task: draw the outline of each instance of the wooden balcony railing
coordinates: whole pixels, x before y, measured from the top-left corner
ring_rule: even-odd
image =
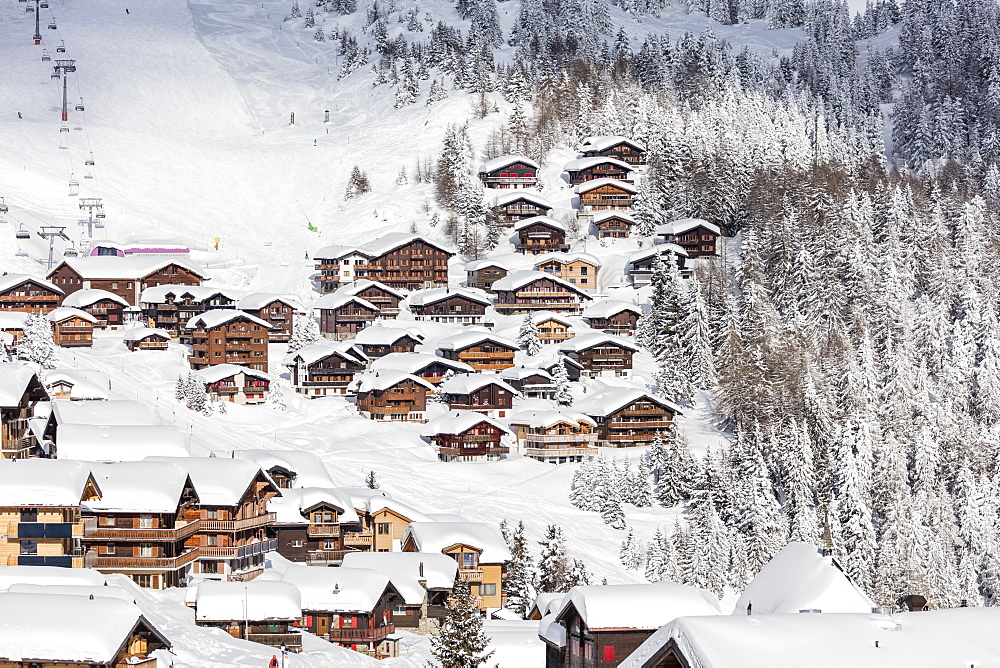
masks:
[[[344,533],[342,540],[345,545],[354,546],[371,546],[373,543],[373,535],[370,533]]]
[[[88,540],[143,541],[168,541],[173,542],[181,540],[197,532],[201,527],[201,520],[196,520],[180,527],[170,528],[124,528],[104,526],[97,527],[94,532],[87,536]]]
[[[395,632],[395,624],[389,624],[375,628],[331,628],[328,635],[330,642],[376,642],[380,641],[389,635]]]
[[[204,531],[238,531],[252,529],[269,525],[274,523],[276,517],[276,513],[266,513],[255,517],[233,520],[222,520],[202,519],[200,528]]]
[[[526,447],[524,452],[525,456],[532,458],[572,457],[596,455],[598,451],[596,447],[579,447],[551,448],[547,447],[539,448]]]
[[[311,523],[307,527],[307,535],[311,537],[323,537],[340,536],[340,528],[338,524]]]
[[[174,557],[123,557],[99,555],[93,567],[99,569],[137,569],[160,570],[174,570],[192,562],[199,557],[201,548],[194,548]]]
[[[481,569],[474,569],[460,568],[458,572],[460,580],[464,582],[479,583],[483,581],[484,577],[484,571]]]

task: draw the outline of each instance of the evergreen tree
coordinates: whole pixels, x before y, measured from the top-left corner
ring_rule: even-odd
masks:
[[[45,314],[33,312],[28,314],[24,320],[23,333],[17,345],[17,357],[21,360],[36,364],[42,369],[50,369],[56,366],[56,349],[52,334],[51,324]]]
[[[293,326],[292,333],[289,339],[287,353],[294,353],[306,346],[317,342],[321,337],[318,326],[314,317],[311,314],[303,316],[296,316],[293,321]]]
[[[381,485],[377,482],[376,475],[374,470],[370,470],[366,478],[365,482],[366,488],[371,489],[379,489]]]
[[[268,405],[272,408],[279,411],[283,411],[287,410],[287,406],[281,386],[277,381],[272,380],[269,385],[269,391],[267,399]]]
[[[507,543],[512,555],[504,582],[507,594],[507,606],[523,618],[526,616],[536,596],[534,584],[535,580],[535,574],[533,560],[529,551],[523,522],[519,522],[513,533],[508,532],[509,536]]]
[[[538,331],[535,325],[531,314],[526,314],[523,319],[517,339],[518,346],[527,352],[527,354],[532,356],[540,353],[542,349],[542,345],[538,335]]]
[[[456,582],[447,606],[447,613],[442,623],[440,635],[431,637],[431,653],[435,660],[444,668],[477,668],[484,665],[491,657],[495,651],[486,652],[491,640],[484,632],[482,615],[467,583]]]
[[[629,570],[638,570],[642,565],[641,545],[635,538],[633,529],[629,528],[628,533],[620,548],[619,557],[622,564]]]
[[[428,105],[432,104],[448,97],[447,92],[443,85],[439,83],[437,79],[433,79],[430,88],[426,103]]]
[[[304,28],[311,28],[315,27],[315,20],[314,13],[312,8],[308,8],[305,15]]]
[[[555,401],[558,406],[564,407],[572,405],[573,399],[568,373],[563,362],[561,361],[554,365],[552,375],[555,386]]]
[[[395,100],[395,108],[401,108],[415,103],[419,94],[419,83],[410,60],[404,59],[398,87]]]
[[[556,525],[548,525],[544,539],[539,542],[540,548],[538,574],[538,591],[542,593],[563,592],[567,591],[569,565],[565,551],[565,536],[561,528]]]

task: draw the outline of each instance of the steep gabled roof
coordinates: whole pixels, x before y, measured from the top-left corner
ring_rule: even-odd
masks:
[[[190,294],[194,302],[203,302],[219,295],[235,302],[240,298],[233,292],[227,289],[208,286],[195,286],[183,284],[163,284],[146,288],[140,293],[140,303],[166,303],[166,295],[171,294],[180,297],[186,294]]]
[[[623,210],[615,210],[614,209],[596,212],[593,214],[592,221],[595,225],[606,220],[617,218],[625,221],[634,225],[638,222],[631,213]]]
[[[241,310],[258,310],[268,305],[277,301],[282,303],[296,311],[304,311],[302,304],[295,298],[291,296],[283,294],[267,293],[252,293],[242,298],[238,301],[237,308]]]
[[[600,178],[582,183],[576,186],[574,190],[577,194],[585,193],[604,186],[612,186],[633,194],[637,192],[637,187],[633,185],[620,180],[609,178]]]
[[[443,287],[416,291],[410,294],[409,299],[410,306],[427,306],[456,297],[462,298],[485,306],[489,306],[493,303],[482,291],[469,288]]]
[[[370,288],[376,288],[397,298],[402,299],[406,296],[397,290],[381,282],[368,279],[358,279],[351,283],[340,287],[336,292],[338,293],[356,295]]]
[[[545,411],[522,411],[509,418],[512,425],[522,424],[531,427],[540,427],[547,428],[560,423],[564,423],[578,427],[583,424],[590,426],[596,426],[596,422],[584,413],[566,410],[549,410]]]
[[[46,314],[48,320],[53,323],[58,323],[71,318],[80,318],[91,323],[97,323],[97,318],[89,313],[80,309],[62,306],[55,309]]]
[[[627,144],[641,151],[646,151],[645,147],[642,143],[624,136],[592,136],[583,139],[580,148],[581,152],[592,151],[602,151],[613,147],[623,143]]]
[[[203,279],[208,278],[203,270],[190,263],[176,258],[132,256],[127,257],[107,256],[83,256],[74,258],[66,258],[47,275],[52,276],[62,265],[67,265],[83,278],[88,279],[106,280],[113,279],[141,279],[171,264],[176,265],[189,271],[198,277]]]
[[[450,394],[455,394],[462,395],[477,391],[482,388],[492,384],[497,386],[509,392],[514,395],[520,394],[499,376],[495,374],[471,373],[473,374],[463,374],[454,376],[443,382],[438,386],[441,391]]]
[[[545,198],[535,191],[520,189],[511,192],[502,194],[493,199],[489,206],[492,208],[497,207],[506,206],[519,200],[524,200],[540,208],[549,209],[553,208],[552,204]]]
[[[628,171],[634,171],[635,167],[621,160],[611,157],[600,156],[590,157],[576,159],[564,165],[564,171],[569,172],[586,170],[597,165],[609,163]]]
[[[158,336],[166,338],[169,342],[171,338],[170,332],[164,329],[158,328],[137,327],[126,330],[123,336],[123,341],[140,341],[151,336]]]
[[[377,391],[383,391],[403,382],[411,381],[431,392],[435,387],[424,379],[405,372],[389,369],[371,371],[357,375],[351,385],[357,392],[362,393]]]
[[[303,611],[344,613],[355,612],[371,613],[387,589],[391,587],[389,578],[381,572],[369,569],[340,567],[334,568],[319,568],[301,565],[289,565],[280,576],[268,570],[258,580],[262,581],[277,579],[294,585],[301,593],[301,605]]]
[[[538,163],[528,157],[516,155],[503,155],[486,162],[481,165],[479,173],[488,173],[518,163],[522,163],[537,170],[539,167]]]
[[[475,411],[461,410],[455,410],[436,417],[425,424],[420,432],[425,436],[430,437],[442,434],[449,434],[454,435],[461,434],[484,423],[497,428],[503,434],[511,435],[510,429],[501,423]]]
[[[345,306],[349,304],[354,304],[362,308],[375,311],[376,313],[381,312],[379,308],[370,302],[356,295],[336,292],[324,295],[313,304],[313,308],[323,310],[334,310]]]
[[[367,253],[357,246],[329,245],[318,249],[313,255],[314,259],[321,260],[338,260],[349,255],[360,255],[368,257]]]
[[[371,366],[371,370],[396,370],[414,374],[419,373],[429,366],[438,364],[453,370],[457,373],[473,373],[472,366],[456,360],[451,360],[429,353],[409,352],[389,353],[374,361]]]
[[[567,226],[562,222],[548,216],[540,215],[518,221],[513,227],[514,231],[519,231],[522,229],[539,224],[552,229],[564,232],[568,231]]]
[[[412,522],[404,533],[403,542],[406,543],[408,538],[412,538],[414,545],[419,552],[440,552],[452,546],[462,544],[481,550],[479,563],[502,563],[512,559],[509,548],[498,530],[492,525],[480,522],[456,522],[443,521],[439,522]]]
[[[589,396],[576,404],[575,408],[592,416],[607,416],[638,400],[643,399],[659,405],[675,414],[682,414],[681,408],[673,402],[640,389],[621,387],[609,387],[604,390]]]
[[[257,579],[246,582],[235,582],[206,580],[197,584],[195,619],[199,621],[230,621],[239,620],[260,621],[273,620],[288,621],[297,620],[302,616],[301,596],[299,591],[292,583]]]
[[[13,407],[19,405],[21,399],[32,384],[33,379],[35,384],[40,384],[36,370],[27,364],[17,363],[0,363],[0,407]]]
[[[130,306],[127,300],[116,294],[100,289],[82,289],[74,292],[64,298],[61,305],[65,307],[82,308],[90,306],[100,301],[109,300],[126,307]]]
[[[489,259],[476,260],[469,262],[465,265],[465,269],[467,272],[476,271],[487,268],[493,267],[507,271],[509,268],[506,264],[497,260]]]
[[[241,372],[248,376],[271,381],[271,377],[265,372],[256,370],[240,365],[226,363],[205,367],[194,372],[194,374],[204,383],[214,383],[233,376]]]
[[[245,319],[254,324],[259,325],[269,330],[274,328],[270,324],[263,320],[243,311],[232,309],[214,309],[195,316],[188,320],[186,327],[188,329],[196,329],[199,324],[203,324],[206,329],[212,329],[240,319]]]
[[[606,318],[611,317],[625,311],[633,313],[640,316],[643,314],[642,308],[635,304],[621,300],[609,299],[603,299],[587,307],[581,315],[585,318]]]
[[[282,490],[282,495],[271,499],[268,503],[268,510],[276,513],[276,523],[283,524],[305,524],[311,521],[307,514],[313,509],[321,505],[325,505],[338,510],[338,523],[351,524],[358,522],[358,516],[349,494],[335,488],[315,487],[302,487]]]
[[[63,290],[46,279],[28,274],[14,273],[0,275],[0,292],[6,291],[28,282],[32,282],[40,286],[59,294],[64,294]]]
[[[515,350],[519,349],[518,343],[510,339],[496,335],[486,331],[479,331],[466,329],[457,333],[444,338],[439,341],[438,346],[439,350],[461,350],[481,343],[488,342],[511,350]]]
[[[286,354],[282,362],[287,366],[295,365],[297,359],[301,359],[302,363],[309,365],[333,355],[339,356],[349,361],[364,365],[368,360],[367,356],[359,349],[354,341],[330,341],[307,345],[295,352]]]
[[[706,590],[666,581],[656,583],[640,584],[579,586],[570,589],[557,616],[560,621],[566,618],[572,607],[589,629],[635,629],[654,630],[682,616],[704,616],[721,615],[719,599],[713,594]]]
[[[0,506],[56,506],[61,507],[78,506],[85,495],[89,484],[93,484],[100,494],[100,489],[91,474],[91,463],[59,459],[30,459],[0,459]]]
[[[560,343],[558,350],[568,352],[581,352],[597,346],[608,344],[616,346],[635,352],[639,350],[639,347],[627,339],[623,337],[611,334],[606,334],[599,332],[593,332],[591,333],[581,334]]]
[[[432,240],[422,235],[400,232],[392,232],[367,243],[363,247],[364,253],[374,259],[416,241],[421,241],[450,255],[455,255],[456,251],[443,243]]]
[[[237,505],[258,477],[269,480],[258,465],[241,459],[218,457],[165,457],[155,456],[149,457],[145,461],[163,461],[175,463],[186,471],[199,495],[200,503],[204,506],[222,506],[233,507]]]
[[[458,565],[455,559],[443,554],[412,553],[400,552],[365,552],[359,551],[347,553],[344,557],[342,566],[348,568],[359,568],[376,570],[387,576],[392,584],[402,597],[407,605],[418,605],[423,602],[425,591],[419,581],[424,580],[428,589],[449,590],[453,588],[457,575]]]
[[[52,414],[57,424],[128,425],[156,424],[159,422],[148,404],[133,400],[83,401],[73,401],[61,399],[51,401]]]
[[[123,512],[136,513],[174,513],[180,505],[185,487],[192,484],[188,475],[181,467],[169,462],[141,461],[112,463],[95,463],[90,465],[91,471],[102,493],[101,499],[83,501],[81,505],[83,511],[93,513]]]
[[[505,291],[518,290],[536,281],[546,279],[554,282],[568,291],[574,292],[586,299],[590,301],[591,297],[581,290],[575,285],[556,275],[544,272],[533,270],[523,270],[510,273],[493,283],[493,289],[497,291]]]
[[[417,341],[423,340],[424,336],[415,330],[396,327],[389,327],[371,326],[365,328],[358,332],[354,340],[355,345],[391,345],[403,338],[408,336]]]
[[[686,218],[659,225],[656,229],[656,235],[678,235],[697,228],[702,227],[711,231],[718,235],[721,235],[721,228],[718,226],[705,220],[697,218]]]
[[[657,244],[645,249],[640,250],[630,254],[627,258],[627,263],[632,264],[652,258],[656,255],[666,256],[669,252],[679,256],[686,257],[690,256],[686,250],[678,245],[671,243]]]
[[[576,262],[583,262],[599,269],[602,265],[601,261],[595,256],[591,254],[582,252],[551,252],[538,255],[534,266],[537,268],[551,262],[566,265]]]

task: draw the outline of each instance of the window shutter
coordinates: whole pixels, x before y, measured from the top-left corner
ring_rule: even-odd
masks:
[[[603,649],[603,661],[607,662],[611,662],[615,661],[615,646],[605,646]]]

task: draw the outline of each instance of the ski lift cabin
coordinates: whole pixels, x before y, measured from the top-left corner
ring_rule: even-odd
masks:
[[[51,61],[51,58],[47,51],[43,49],[43,53],[41,57],[41,61],[43,62],[47,62]]]
[[[80,102],[75,105],[75,111],[81,112],[85,110],[85,106],[81,97]]]
[[[65,53],[66,51],[64,44],[64,41],[61,41],[60,46],[57,47],[56,50],[57,53]]]

